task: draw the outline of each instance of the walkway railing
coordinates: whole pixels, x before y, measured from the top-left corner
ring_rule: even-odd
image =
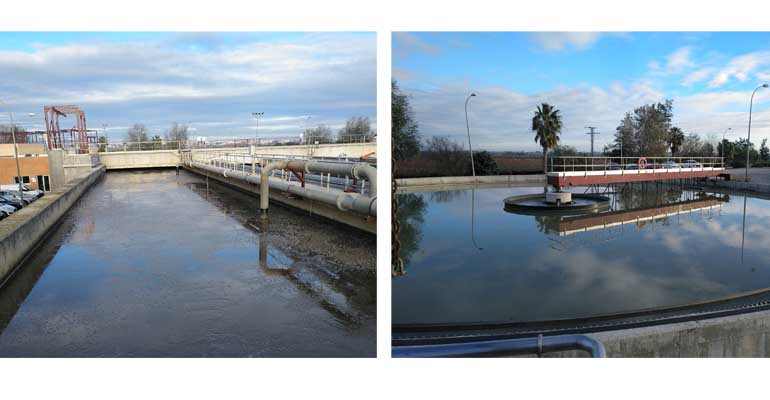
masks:
[[[323,161],[352,164],[356,162],[367,162],[371,165],[376,166],[376,164],[360,158],[330,157],[316,157],[268,154],[228,153],[213,151],[182,152],[182,162],[187,164],[194,162],[206,164],[241,172],[248,175],[257,176],[261,174],[262,167],[273,161],[304,160]],[[296,182],[302,180],[302,184],[314,185],[327,192],[332,188],[361,193],[368,193],[366,181],[353,179],[347,176],[338,176],[331,173],[309,173],[300,177],[288,170],[271,170],[270,176],[279,177],[289,182]]]
[[[548,173],[599,171],[635,171],[648,169],[653,170],[671,170],[667,172],[676,172],[677,170],[690,171],[707,170],[719,168],[724,169],[724,159],[720,157],[596,157],[567,156],[563,157],[550,157],[548,163]]]

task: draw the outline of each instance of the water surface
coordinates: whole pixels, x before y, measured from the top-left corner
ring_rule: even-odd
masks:
[[[620,195],[610,194],[613,212],[634,211],[635,215],[650,215],[650,208],[670,214],[615,226],[593,225],[592,219],[570,224],[564,217],[520,215],[503,211],[503,198],[510,196],[543,192],[541,187],[488,188],[400,194],[401,251],[407,273],[392,280],[393,320],[394,324],[548,320],[581,317],[712,300],[770,286],[770,200],[736,195],[727,196],[679,186],[650,184],[633,186]],[[681,208],[692,209],[689,213],[673,215],[672,210]],[[573,192],[582,193],[586,188],[572,188]],[[589,228],[575,231],[577,224]]]
[[[183,171],[178,176],[172,171],[109,172],[78,202],[52,234],[0,292],[0,356],[376,356],[375,299],[375,237],[272,205],[269,225],[257,223],[258,200]]]

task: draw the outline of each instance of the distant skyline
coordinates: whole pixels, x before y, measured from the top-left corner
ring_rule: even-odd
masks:
[[[688,133],[698,133],[704,140],[710,135],[719,139],[728,128],[733,128],[727,138],[734,140],[747,135],[750,93],[759,85],[770,81],[770,33],[691,33],[627,32],[619,33],[569,32],[464,33],[396,32],[393,36],[393,77],[409,96],[423,137],[446,136],[467,146],[463,102],[472,91],[478,95],[469,102],[468,110],[474,149],[502,151],[511,150],[535,151],[540,149],[530,129],[532,116],[537,105],[546,101],[561,110],[564,125],[560,142],[588,152],[590,143],[587,126],[596,126],[600,134],[595,137],[595,151],[612,141],[616,127],[625,114],[642,105],[669,99],[674,101],[674,124]],[[760,89],[755,96],[751,138],[756,145],[770,136],[770,89]]]
[[[86,112],[88,128],[101,130],[105,123],[111,142],[122,140],[129,126],[135,123],[145,123],[150,135],[163,135],[172,123],[191,124],[190,137],[254,137],[256,125],[252,112],[265,112],[259,123],[259,137],[298,137],[304,128],[324,124],[337,132],[349,117],[369,117],[376,130],[376,33],[255,33],[51,32],[1,32],[0,38],[0,101],[0,123],[8,123],[7,108],[15,112],[15,121],[29,130],[44,130],[43,105],[77,104]],[[62,128],[69,128],[68,119],[62,119]]]

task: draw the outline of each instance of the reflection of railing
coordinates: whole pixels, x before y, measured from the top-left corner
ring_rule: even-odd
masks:
[[[590,353],[593,358],[606,358],[606,352],[603,344],[598,340],[586,335],[571,335],[541,336],[530,338],[494,340],[474,342],[404,346],[393,346],[392,356],[396,358],[403,357],[502,357],[514,355],[528,355],[535,354],[541,357],[544,353],[576,350],[582,350]]]
[[[618,174],[622,174],[626,171],[633,172],[641,170],[667,170],[668,172],[709,170],[717,168],[724,169],[724,161],[722,157],[596,157],[566,156],[564,157],[549,157],[548,172],[573,172],[596,171],[617,171]]]

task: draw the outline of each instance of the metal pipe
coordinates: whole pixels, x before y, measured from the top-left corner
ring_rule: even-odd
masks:
[[[262,215],[266,216],[269,204],[269,192],[271,188],[338,207],[341,211],[352,211],[371,216],[376,216],[376,196],[371,197],[355,193],[338,193],[316,190],[292,184],[284,180],[276,178],[270,178],[269,173],[277,169],[302,170],[306,162],[301,160],[294,160],[290,161],[278,161],[269,163],[262,169],[262,173],[258,177],[244,172],[191,161],[191,166],[219,174],[224,177],[242,180],[259,186],[260,194],[260,208]]]
[[[593,358],[606,358],[606,350],[601,342],[587,335],[572,335],[542,336],[529,338],[494,340],[445,344],[405,346],[394,346],[392,350],[392,357],[397,358],[434,357],[496,357],[532,354],[542,355],[542,353],[573,350],[581,350],[589,352]]]

